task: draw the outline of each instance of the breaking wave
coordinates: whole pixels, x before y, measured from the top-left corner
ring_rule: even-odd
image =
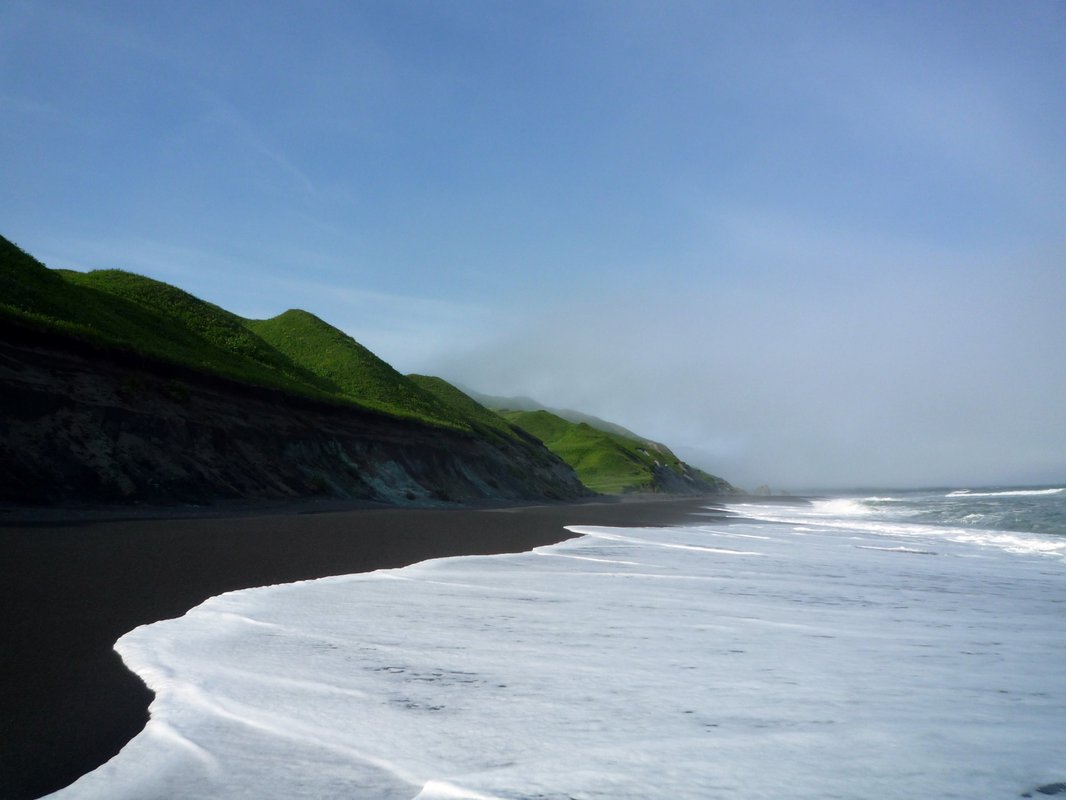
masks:
[[[945,497],[1010,497],[1033,496],[1047,496],[1060,494],[1066,491],[1066,488],[1048,488],[1046,489],[1027,489],[995,491],[983,491],[959,490],[948,493]]]

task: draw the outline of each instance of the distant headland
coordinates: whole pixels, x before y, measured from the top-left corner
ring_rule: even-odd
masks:
[[[580,412],[560,412],[502,398],[473,397],[438,377],[401,374],[346,334],[306,311],[290,310],[268,320],[248,320],[163,282],[119,270],[75,271],[51,269],[0,236],[0,501],[19,505],[206,504],[229,500],[336,498],[401,506],[419,506],[573,500],[601,494],[739,494],[727,481],[684,463],[666,446]]]

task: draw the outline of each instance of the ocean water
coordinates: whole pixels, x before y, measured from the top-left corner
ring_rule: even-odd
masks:
[[[111,761],[54,796],[65,798],[548,798],[555,800],[690,798],[1015,798],[1066,778],[1066,490],[1054,489],[877,493],[836,497],[797,505],[752,501],[734,506],[738,519],[705,518],[683,528],[573,528],[582,537],[526,554],[434,560],[407,568],[236,592],[211,599],[182,617],[136,629],[116,644],[123,658],[157,693],[148,727]]]

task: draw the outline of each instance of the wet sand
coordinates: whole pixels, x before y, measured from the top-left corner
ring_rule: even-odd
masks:
[[[129,513],[40,511],[20,519],[14,514],[0,515],[0,795],[11,800],[38,797],[67,785],[111,758],[145,725],[152,695],[137,677],[125,669],[112,647],[119,637],[136,626],[180,615],[209,597],[230,590],[401,566],[436,557],[521,551],[571,538],[564,524],[627,526],[666,525],[698,519],[710,499],[631,499],[516,508],[454,509],[339,509],[339,504],[233,508],[188,512],[186,518],[163,518],[174,511],[141,511],[136,519],[116,518]]]

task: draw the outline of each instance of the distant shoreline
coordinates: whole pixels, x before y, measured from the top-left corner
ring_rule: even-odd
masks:
[[[237,589],[402,566],[431,558],[523,551],[574,537],[564,525],[652,526],[694,521],[709,506],[739,498],[634,496],[533,506],[490,506],[478,508],[402,509],[330,501],[233,503],[206,507],[109,507],[61,509],[4,508],[0,516],[0,633],[5,644],[0,660],[0,796],[13,800],[38,797],[67,785],[108,760],[144,727],[152,694],[137,677],[128,671],[112,648],[118,637],[138,626],[182,614],[209,597]]]

